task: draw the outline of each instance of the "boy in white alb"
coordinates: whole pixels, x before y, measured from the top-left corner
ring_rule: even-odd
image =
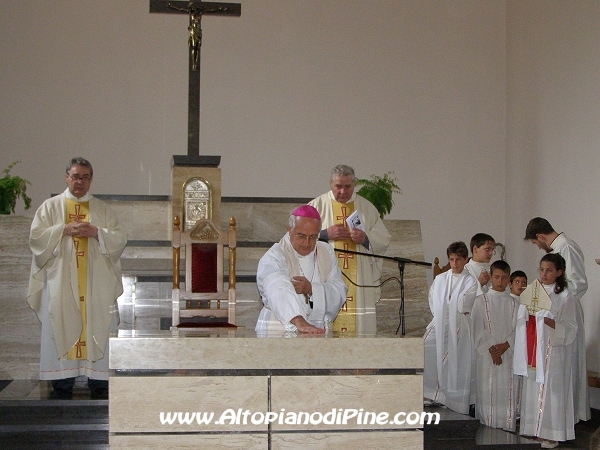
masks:
[[[506,291],[510,276],[510,266],[504,261],[494,261],[490,268],[491,288],[488,292],[477,297],[474,304],[471,316],[471,323],[474,347],[476,351],[476,374],[477,392],[476,417],[485,425],[514,432],[516,425],[517,379],[513,372],[513,352],[519,302]]]
[[[447,253],[451,269],[437,276],[432,283],[429,293],[429,305],[434,318],[426,329],[424,337],[424,397],[460,413],[468,415],[471,395],[475,387],[472,378],[474,358],[470,334],[469,315],[475,298],[477,281],[464,269],[468,256],[468,250],[464,242],[455,242],[448,247]]]
[[[520,303],[520,296],[527,287],[527,276],[525,272],[521,270],[517,270],[511,273],[509,287],[510,291],[510,295]],[[520,330],[522,335],[519,337],[519,319],[526,321],[527,313],[525,306],[521,305],[517,315],[517,331],[515,337],[515,342],[520,342],[525,340],[525,329]],[[517,383],[516,394],[516,414],[517,420],[520,416],[522,385],[522,376],[517,376],[516,379]],[[515,360],[522,357],[520,352],[524,352],[524,349],[515,344],[515,348],[513,354]]]
[[[515,270],[517,271],[512,272],[510,276],[510,280],[509,285],[510,289],[510,293],[512,297],[518,300],[521,294],[527,287],[527,276],[524,271],[519,270]]]
[[[477,233],[472,238],[470,242],[470,247],[473,258],[464,266],[469,272],[478,282],[477,295],[480,295],[489,291],[490,283],[490,261],[493,255],[495,246],[495,241],[493,237],[484,233]]]

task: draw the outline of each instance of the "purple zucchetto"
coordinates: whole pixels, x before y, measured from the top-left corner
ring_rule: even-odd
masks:
[[[307,205],[303,205],[298,207],[292,211],[292,215],[298,217],[306,217],[321,220],[321,217],[318,211],[313,206]]]

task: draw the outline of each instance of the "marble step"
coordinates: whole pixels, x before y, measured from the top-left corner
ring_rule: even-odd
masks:
[[[32,450],[54,450],[58,449],[81,450],[105,450],[109,448],[109,434],[108,429],[104,430],[73,430],[33,431],[9,432],[0,432],[0,440],[2,448],[7,449]]]
[[[29,430],[34,431],[69,430],[80,430],[84,429],[95,430],[108,430],[108,400],[47,400],[8,400],[0,401],[0,432],[14,431],[16,432]]]
[[[27,449],[84,449],[91,450],[108,448],[108,400],[87,400],[75,399],[73,400],[10,400],[0,401],[0,440],[2,448]],[[79,394],[75,393],[74,398],[78,398]]]

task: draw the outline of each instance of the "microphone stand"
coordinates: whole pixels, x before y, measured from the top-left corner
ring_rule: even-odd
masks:
[[[400,276],[400,308],[399,310],[400,322],[396,331],[396,335],[401,328],[401,336],[405,337],[405,311],[404,306],[405,300],[404,295],[404,272],[406,264],[413,264],[431,267],[433,264],[422,261],[417,261],[400,257],[393,257],[382,255],[347,250],[335,248],[333,249],[337,252],[367,256],[393,261],[395,261],[398,265]]]

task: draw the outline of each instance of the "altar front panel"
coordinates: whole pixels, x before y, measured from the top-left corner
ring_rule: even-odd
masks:
[[[173,433],[224,432],[233,431],[241,427],[229,423],[235,420],[219,422],[219,417],[234,417],[233,410],[268,411],[268,380],[266,376],[202,376],[174,376],[159,377],[150,376],[140,377],[134,376],[110,377],[110,394],[109,411],[110,431],[117,433],[134,431],[138,433]],[[267,432],[268,426],[250,422],[242,428],[247,432]]]
[[[299,433],[273,434],[271,442],[271,450],[295,450],[299,449],[326,450],[332,449],[355,450],[375,449],[380,450],[423,450],[423,431],[415,431],[385,432],[376,431],[374,432],[362,432],[326,433]]]
[[[268,438],[267,434],[258,435],[256,434],[215,434],[159,435],[154,434],[138,435],[126,434],[128,435],[110,435],[110,449],[116,449],[139,450],[147,450],[154,449],[158,450],[171,449],[185,450],[212,449],[233,449],[256,450],[264,450],[268,448]]]
[[[325,376],[271,376],[271,410],[275,412],[300,413],[323,415],[322,420],[302,420],[301,424],[286,423],[282,420],[274,422],[271,426],[273,431],[289,430],[289,431],[325,429],[341,430],[360,429],[388,429],[415,428],[406,422],[404,413],[416,412],[421,413],[423,409],[422,384],[422,375],[329,375]],[[396,414],[398,419],[405,423],[393,423]]]
[[[336,335],[259,338],[251,331],[239,329],[233,331],[215,329],[148,333],[122,333],[110,340],[110,364],[109,437],[111,446],[137,448],[266,448],[276,449],[309,448],[322,449],[343,446],[344,450],[371,448],[422,448],[423,440],[422,425],[404,422],[407,413],[420,414],[422,410],[423,341],[419,338],[348,337]],[[193,413],[212,414],[210,422],[205,422],[206,415],[192,417]],[[354,412],[364,414],[365,420],[357,420]],[[171,414],[165,423],[167,411]]]

